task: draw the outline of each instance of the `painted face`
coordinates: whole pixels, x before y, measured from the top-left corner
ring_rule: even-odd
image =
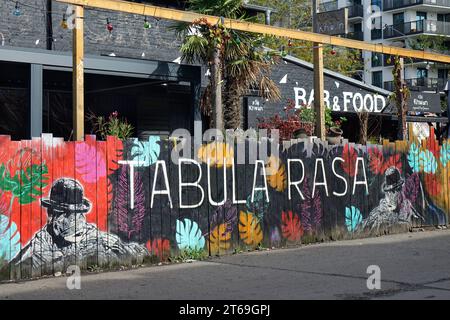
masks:
[[[63,212],[65,213],[54,214],[51,222],[55,236],[62,237],[66,241],[75,243],[81,241],[82,237],[86,231],[86,219],[84,213]]]

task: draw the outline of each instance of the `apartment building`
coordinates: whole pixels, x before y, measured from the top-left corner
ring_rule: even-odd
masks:
[[[319,8],[319,12],[348,8],[349,33],[341,36],[372,43],[387,44],[400,47],[419,49],[423,49],[423,39],[435,48],[426,47],[426,50],[435,50],[445,53],[450,53],[450,0],[339,0],[335,1],[322,1]],[[404,78],[409,87],[413,90],[424,91],[436,91],[443,92],[449,76],[450,66],[416,59],[404,59]],[[366,83],[392,91],[393,87],[393,77],[392,73],[393,61],[391,57],[369,52],[362,52],[364,63],[363,78]]]

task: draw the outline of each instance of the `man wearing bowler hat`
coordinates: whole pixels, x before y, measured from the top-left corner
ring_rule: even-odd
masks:
[[[87,222],[85,216],[91,209],[91,202],[84,197],[83,188],[75,179],[63,178],[56,181],[51,189],[49,198],[41,200],[41,206],[47,208],[47,223],[41,230],[37,232],[31,240],[14,259],[14,263],[30,263],[34,269],[53,264],[53,268],[61,269],[65,264],[78,262],[90,257],[98,256],[98,262],[117,262],[124,259],[141,258],[149,253],[145,246],[134,243],[124,243],[118,236],[99,230],[96,225]]]
[[[374,230],[378,231],[381,227],[389,227],[395,225],[407,225],[411,224],[412,218],[418,218],[423,219],[421,215],[414,208],[410,200],[403,196],[403,189],[404,181],[399,170],[394,165],[385,171],[384,180],[382,187],[385,197],[381,199],[379,205],[373,209],[361,225],[363,230]]]

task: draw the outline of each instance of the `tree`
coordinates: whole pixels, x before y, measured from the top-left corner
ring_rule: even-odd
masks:
[[[408,135],[406,120],[408,106],[407,105],[410,94],[409,90],[406,85],[402,78],[402,71],[403,67],[399,56],[394,56],[394,67],[392,72],[394,79],[394,91],[391,95],[391,100],[393,100],[395,104],[397,109],[398,119],[398,127],[397,140],[406,140]]]
[[[278,11],[272,14],[272,21],[274,25],[305,31],[312,31],[312,6],[310,0],[291,0],[287,1],[271,0],[251,0],[252,3],[276,9]],[[360,50],[345,48],[335,48],[331,46],[324,46],[324,67],[333,71],[338,72],[347,76],[357,78],[356,75],[362,72],[364,68]],[[311,42],[278,38],[272,37],[268,45],[271,48],[277,50],[284,48],[283,53],[292,55],[308,62],[313,63],[313,43]]]
[[[211,74],[208,85],[202,97],[202,107],[204,114],[209,115],[214,114],[214,126],[219,129],[239,127],[241,118],[239,101],[241,97],[251,89],[257,89],[262,97],[273,100],[280,97],[279,89],[269,76],[270,68],[275,59],[272,54],[265,52],[263,46],[265,38],[254,34],[227,30],[219,20],[214,26],[204,19],[200,19],[192,24],[180,24],[175,27],[183,39],[181,49],[182,59],[189,63],[201,62],[208,66]],[[243,0],[189,0],[187,4],[188,10],[204,14],[212,15],[234,19],[246,19],[242,10]]]

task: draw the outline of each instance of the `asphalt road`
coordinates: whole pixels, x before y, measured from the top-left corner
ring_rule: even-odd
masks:
[[[39,280],[16,283],[0,284],[0,299],[224,299],[228,300],[267,299],[450,299],[450,230],[403,234],[370,239],[346,241],[306,246],[298,248],[263,251],[227,256],[206,261],[135,269],[127,271],[82,275],[80,290],[67,290],[65,277],[49,278]],[[366,272],[369,265],[379,265],[381,272],[381,290],[369,290],[366,283],[369,276]]]

